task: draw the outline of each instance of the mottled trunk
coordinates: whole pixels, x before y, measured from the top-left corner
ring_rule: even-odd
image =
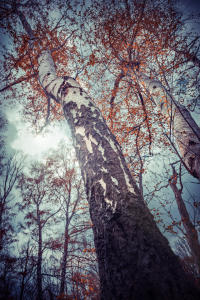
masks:
[[[93,224],[94,240],[98,259],[99,267],[102,300],[118,300],[173,299],[199,299],[198,290],[187,280],[177,257],[172,251],[167,240],[159,230],[141,195],[139,190],[128,169],[120,146],[110,131],[99,109],[88,95],[74,79],[66,77],[57,77],[50,52],[43,52],[39,59],[39,74],[41,83],[51,97],[61,104],[66,118],[71,129],[74,145],[84,181],[90,208],[90,213]]]
[[[37,209],[37,213],[38,231],[38,235],[39,233],[38,240],[38,254],[37,271],[37,283],[38,293],[37,300],[42,300],[42,274],[41,270],[42,264],[42,228],[40,218],[39,209]]]
[[[68,251],[68,242],[69,238],[68,233],[68,216],[66,216],[66,220],[65,233],[64,250],[62,261],[62,267],[61,276],[60,293],[61,295],[64,292],[65,284],[66,266]]]
[[[173,169],[173,181],[170,182],[170,185],[174,193],[177,204],[183,225],[186,231],[188,243],[191,251],[192,257],[193,257],[198,270],[200,271],[200,245],[198,239],[198,235],[197,231],[195,227],[190,220],[190,218],[186,207],[184,202],[180,191],[177,187],[176,185],[177,181],[177,175],[174,168]]]
[[[169,118],[173,128],[173,132],[176,139],[178,145],[182,159],[188,169],[192,175],[200,180],[200,130],[197,124],[185,106],[177,102],[167,91],[162,84],[158,80],[152,79],[145,75],[140,72],[137,72],[137,78],[140,84],[145,86],[154,100],[163,115]]]

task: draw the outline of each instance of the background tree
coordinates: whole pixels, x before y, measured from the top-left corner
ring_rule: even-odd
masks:
[[[98,103],[102,109],[112,131],[117,137],[124,150],[126,156],[130,156],[135,147],[140,149],[140,156],[144,156],[147,151],[152,155],[152,149],[169,145],[169,141],[178,153],[189,172],[198,178],[199,154],[199,143],[200,137],[198,127],[186,108],[191,108],[191,96],[198,95],[198,86],[195,82],[199,70],[188,58],[186,62],[184,56],[178,55],[168,46],[177,44],[177,39],[180,47],[188,48],[187,52],[198,49],[198,35],[187,30],[183,33],[186,21],[177,9],[174,1],[160,3],[156,1],[145,1],[141,2],[135,1],[125,1],[112,4],[108,2],[99,3],[88,8],[88,14],[94,23],[92,32],[86,29],[85,40],[91,45],[95,35],[95,43],[85,74],[89,74],[92,80],[97,80],[107,87],[98,99]],[[179,90],[177,84],[186,73],[187,66],[191,69],[187,74],[191,79],[184,83],[187,88],[187,99],[183,90]],[[172,140],[172,132],[175,137],[180,149],[180,154]],[[178,96],[178,101],[170,97],[170,93]],[[109,81],[102,75],[104,71],[109,77]],[[162,115],[157,112],[156,106],[161,110]],[[146,84],[146,91],[141,83]],[[163,120],[163,113],[168,119]],[[91,65],[96,65],[92,70]],[[142,75],[142,72],[149,76]],[[101,16],[97,19],[97,14]],[[133,172],[135,177],[135,168]],[[131,75],[131,79],[127,78]]]
[[[38,255],[37,256],[37,296],[39,300],[43,299],[42,294],[42,259],[43,253],[48,243],[48,239],[50,232],[46,231],[50,227],[52,232],[52,225],[55,224],[55,219],[53,224],[52,221],[53,217],[57,214],[60,209],[56,209],[52,204],[56,201],[58,201],[54,194],[54,190],[49,186],[48,177],[48,173],[44,164],[32,164],[30,168],[30,176],[23,173],[20,177],[18,181],[18,187],[20,188],[20,192],[23,199],[23,204],[19,206],[25,215],[26,223],[29,229],[29,234],[36,243]],[[44,234],[47,238],[44,238]]]
[[[17,273],[19,277],[18,288],[16,288],[17,296],[20,300],[25,299],[29,299],[34,298],[34,290],[35,288],[33,283],[34,281],[33,277],[34,279],[35,270],[37,265],[37,261],[35,256],[34,253],[34,248],[31,244],[29,239],[28,242],[24,244],[20,247],[18,259],[17,257]]]
[[[13,248],[14,242],[16,242],[18,238],[15,218],[16,216],[15,198],[13,193],[14,187],[24,166],[24,157],[18,153],[10,157],[4,157],[1,171],[0,184],[0,289],[1,299],[8,299],[16,294],[17,278],[17,257],[13,252]]]
[[[16,213],[12,213],[12,207],[11,202],[14,198],[14,197],[11,192],[12,192],[14,186],[19,177],[24,166],[23,159],[24,161],[24,157],[16,154],[11,157],[4,159],[4,165],[1,177],[0,188],[0,248],[2,249],[8,241],[12,242],[13,238],[12,237],[12,233],[14,233],[14,229],[11,221]]]
[[[195,282],[195,283],[200,289],[200,285],[199,270],[198,270],[196,262],[194,260],[193,256],[191,255],[191,251],[189,247],[188,246],[188,242],[187,244],[186,239],[179,239],[176,244],[176,252],[178,256],[179,256],[184,269],[185,273],[187,273],[191,280]]]
[[[179,211],[181,216],[181,220],[185,229],[186,233],[186,235],[191,252],[193,258],[198,270],[200,271],[200,246],[198,236],[198,232],[195,227],[192,223],[181,194],[182,191],[177,187],[177,183],[178,175],[176,171],[174,166],[172,165],[173,172],[173,176],[169,183],[174,193]],[[198,209],[198,203],[193,203]]]
[[[191,182],[184,182],[184,178],[187,174],[187,171],[182,168],[178,161],[171,163],[165,158],[165,165],[162,175],[152,171],[153,188],[150,188],[145,195],[147,202],[151,207],[150,211],[153,213],[155,219],[158,224],[161,231],[169,236],[170,235],[177,238],[176,246],[181,240],[181,243],[187,246],[187,251],[182,252],[178,250],[178,253],[181,253],[181,258],[183,259],[183,252],[189,259],[192,257],[196,270],[200,269],[198,261],[199,257],[199,219],[200,215],[199,208],[199,199],[198,192],[196,193],[190,190]],[[173,213],[176,208],[179,214]],[[194,186],[199,184],[198,183],[193,183]],[[183,260],[187,261],[187,257]],[[171,186],[171,192],[169,189]]]
[[[63,140],[58,149],[54,150],[47,154],[46,161],[47,169],[49,173],[49,184],[54,188],[56,197],[58,198],[60,202],[62,215],[60,216],[65,223],[64,234],[61,240],[63,240],[62,260],[61,265],[60,290],[60,294],[67,293],[67,286],[65,290],[66,275],[67,267],[72,255],[74,255],[74,249],[68,249],[73,247],[77,244],[79,249],[81,245],[80,236],[87,234],[88,229],[91,229],[91,224],[88,220],[88,212],[85,191],[75,155],[72,148],[66,145],[66,144]]]
[[[15,297],[16,297],[17,277],[16,268],[17,270],[17,258],[12,255],[11,256],[9,252],[4,251],[4,253],[1,252],[1,259],[0,266],[1,264],[0,283],[0,298],[1,300],[12,299]]]
[[[72,278],[74,273],[79,274],[81,269],[81,273],[85,274],[85,270],[91,270],[90,264],[95,263],[95,253],[93,253],[93,261],[83,255],[85,242],[87,244],[91,234],[91,224],[85,196],[85,191],[72,148],[68,147],[63,141],[57,149],[49,151],[43,158],[43,163],[33,164],[29,167],[29,175],[23,173],[18,182],[18,186],[21,190],[21,194],[23,198],[22,203],[18,203],[19,210],[23,212],[25,216],[24,220],[21,224],[21,233],[31,237],[31,240],[38,242],[36,248],[34,243],[30,242],[25,250],[21,249],[21,254],[19,259],[22,263],[19,273],[22,277],[22,282],[19,283],[20,289],[20,295],[24,294],[24,297],[38,297],[41,293],[41,299],[45,297],[54,299],[60,295],[62,296],[72,294]],[[90,287],[88,278],[86,278],[87,288],[84,289],[85,296],[88,289],[88,300],[94,293],[92,290],[92,279]],[[36,283],[38,291],[35,291],[34,281]],[[28,255],[31,248],[32,256]],[[77,281],[78,286],[83,284]],[[98,274],[96,274],[96,282],[98,279]]]
[[[2,113],[1,111],[0,113],[0,176],[2,175],[3,169],[3,161],[5,157],[5,137],[4,133],[6,130],[7,125],[7,121],[5,117]]]

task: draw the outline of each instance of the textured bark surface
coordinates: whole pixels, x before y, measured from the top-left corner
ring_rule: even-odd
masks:
[[[166,238],[161,234],[138,189],[126,165],[120,146],[110,131],[99,109],[88,95],[74,79],[66,77],[57,77],[50,52],[43,52],[39,59],[39,70],[40,80],[43,86],[52,98],[62,104],[64,113],[72,132],[73,141],[87,193],[87,197],[90,207],[90,213],[93,224],[94,239],[99,265],[102,300],[126,300],[131,299],[140,300],[150,299],[154,300],[167,299],[199,299],[199,294],[195,287],[186,278],[178,259],[172,251]]]
[[[181,156],[185,164],[192,175],[200,180],[200,129],[195,121],[189,112],[186,107],[179,103],[171,96],[160,82],[154,79],[150,79],[149,77],[145,75],[140,72],[137,72],[137,77],[141,85],[145,85],[146,88],[149,92],[162,114],[168,117],[172,124],[173,132],[180,150]]]

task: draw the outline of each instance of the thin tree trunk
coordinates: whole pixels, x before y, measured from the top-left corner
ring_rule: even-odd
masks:
[[[16,0],[14,0],[12,4],[12,9],[14,14],[15,13],[19,17],[23,27],[25,30],[29,38],[29,44],[32,48],[33,43],[35,39],[35,36],[33,31],[24,14],[19,10],[18,9],[18,3],[17,5]]]
[[[173,128],[173,132],[180,150],[181,157],[187,168],[192,175],[200,180],[200,129],[195,121],[185,106],[179,103],[170,95],[162,84],[158,80],[152,79],[140,72],[137,72],[137,78],[140,84],[145,86],[163,115],[167,116],[172,124]]]
[[[62,261],[62,266],[61,277],[60,290],[60,294],[62,294],[64,292],[65,284],[66,266],[67,259],[68,253],[68,242],[69,238],[68,233],[68,211],[66,214],[66,220],[65,233],[64,250]]]
[[[21,286],[20,296],[20,300],[21,300],[23,299],[24,285],[25,278],[27,274],[27,270],[29,255],[29,241],[27,245],[26,256],[25,265],[23,275]]]
[[[42,228],[40,218],[39,212],[39,208],[37,208],[37,215],[38,229],[39,233],[38,240],[38,254],[37,271],[37,282],[38,292],[38,296],[37,300],[42,300],[42,274],[41,270],[42,264]]]
[[[177,174],[174,167],[172,167],[173,169],[173,180],[169,183],[175,195],[175,197],[183,225],[186,231],[188,243],[191,250],[191,253],[194,259],[196,265],[199,271],[200,271],[200,245],[198,239],[198,235],[197,231],[195,227],[190,220],[190,218],[186,207],[181,194],[180,190],[176,187],[177,181]]]
[[[49,95],[63,106],[63,111],[71,129],[74,145],[84,181],[90,208],[90,213],[93,224],[94,240],[99,264],[99,268],[102,300],[125,300],[140,299],[144,300],[177,299],[199,299],[199,294],[197,290],[187,279],[177,257],[172,251],[167,240],[160,232],[152,215],[144,202],[139,190],[128,169],[120,146],[110,131],[99,109],[88,95],[74,79],[67,77],[57,77],[54,64],[50,52],[46,51],[39,56],[39,71],[40,81]]]
[[[142,178],[143,174],[142,171],[142,167],[141,167],[139,175],[139,187],[142,198],[143,196],[143,185]]]

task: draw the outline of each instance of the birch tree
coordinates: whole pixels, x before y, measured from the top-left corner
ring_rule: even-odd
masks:
[[[143,140],[149,142],[149,150],[156,141],[153,128],[152,110],[158,108],[160,115],[165,116],[164,123],[160,120],[159,127],[168,128],[164,132],[182,162],[191,175],[199,179],[200,129],[188,110],[191,104],[189,104],[187,109],[182,100],[177,101],[171,93],[172,89],[168,80],[170,72],[165,64],[167,60],[170,69],[174,68],[173,73],[182,77],[174,71],[185,63],[193,70],[191,80],[187,86],[195,86],[197,96],[199,88],[196,79],[199,73],[198,64],[198,35],[194,33],[183,33],[184,23],[180,18],[181,16],[174,7],[172,2],[165,2],[162,8],[157,1],[144,1],[140,3],[124,1],[124,6],[120,3],[111,6],[107,3],[108,14],[102,13],[106,6],[100,4],[96,10],[101,15],[101,19],[96,19],[95,9],[91,11],[91,15],[96,25],[96,37],[104,49],[97,47],[93,52],[93,61],[98,65],[107,63],[107,68],[115,77],[115,82],[110,94],[102,95],[103,101],[109,97],[106,116],[112,131],[116,133],[120,142],[128,152],[126,162],[132,163],[130,148],[130,135],[135,132],[135,143],[140,164],[144,166],[144,154],[143,149],[146,145]],[[198,266],[199,252],[198,235],[189,219],[189,215],[183,202],[177,201],[179,212],[183,215],[183,205],[185,208],[184,212],[193,231],[187,230],[187,237],[190,241],[190,246],[196,243],[196,261]],[[143,119],[138,124],[133,120],[133,116],[141,114],[136,103],[141,101]],[[120,116],[122,109],[122,98],[124,98],[126,115],[131,117],[126,119]],[[170,136],[175,137],[179,150],[175,146]],[[141,130],[146,122],[146,136]],[[138,148],[138,138],[140,134],[142,141]],[[139,178],[140,187],[142,174],[140,167]],[[156,107],[151,107],[149,100],[152,100]],[[94,71],[95,75],[101,72],[101,66],[98,71]],[[151,76],[144,75],[147,69]],[[161,75],[161,81],[155,78]],[[165,54],[170,56],[170,60],[166,58]],[[188,88],[188,96],[190,99],[190,92]],[[184,76],[189,76],[185,71]],[[132,79],[126,80],[126,76]],[[121,125],[118,118],[121,117]],[[119,134],[119,126],[122,126]],[[134,100],[135,106],[131,105]],[[179,194],[178,200],[182,199]],[[157,11],[156,15],[153,9]],[[194,254],[194,246],[192,251]]]
[[[199,293],[188,280],[184,274],[178,259],[172,251],[167,240],[160,232],[142,197],[138,188],[127,166],[120,146],[116,139],[109,129],[98,107],[77,81],[67,76],[57,76],[54,62],[51,55],[51,51],[45,49],[41,52],[35,47],[34,51],[39,51],[39,73],[40,81],[48,96],[54,99],[62,108],[71,129],[74,145],[81,170],[87,194],[93,227],[95,245],[99,264],[101,287],[101,299],[147,299],[151,298],[158,299],[162,298],[171,299],[198,299]],[[94,56],[91,56],[91,61],[94,62]]]
[[[174,1],[160,3],[156,1],[129,2],[125,1],[111,5],[107,2],[96,4],[95,8],[88,8],[88,15],[94,23],[92,35],[88,29],[85,39],[92,44],[93,34],[97,43],[90,57],[89,68],[95,64],[95,69],[88,74],[95,80],[101,80],[106,89],[98,101],[112,131],[117,137],[128,157],[134,150],[131,144],[140,149],[140,155],[145,156],[144,151],[151,155],[153,146],[162,147],[161,144],[172,147],[172,151],[175,151],[190,174],[199,179],[199,159],[200,135],[198,125],[190,114],[189,109],[195,106],[198,101],[199,89],[198,81],[199,71],[197,60],[199,41],[198,33],[186,31],[183,15],[178,11]],[[178,89],[178,82],[186,78],[184,84],[188,94]],[[112,79],[108,81],[102,77],[103,71]],[[114,80],[111,88],[109,83]],[[158,126],[154,130],[154,123]],[[173,78],[179,78],[175,82]],[[175,137],[176,143],[172,142]],[[96,14],[101,15],[99,19]]]
[[[200,128],[190,114],[186,107],[174,99],[159,81],[151,78],[140,72],[136,72],[136,76],[139,82],[146,87],[148,91],[154,100],[157,106],[163,115],[167,117],[173,129],[173,132],[179,147],[181,157],[186,167],[192,175],[200,180]]]
[[[57,77],[54,63],[49,51],[43,51],[39,58],[39,69],[40,81],[48,94],[62,105],[64,113],[72,132],[73,141],[87,193],[93,227],[95,245],[100,269],[101,293],[101,299],[124,299],[136,297],[146,299],[151,295],[156,299],[163,297],[178,299],[182,297],[190,299],[198,297],[198,293],[192,295],[193,291],[183,273],[180,264],[170,248],[166,239],[162,235],[156,225],[126,165],[120,146],[108,128],[98,108],[89,96],[74,79],[66,77]]]

